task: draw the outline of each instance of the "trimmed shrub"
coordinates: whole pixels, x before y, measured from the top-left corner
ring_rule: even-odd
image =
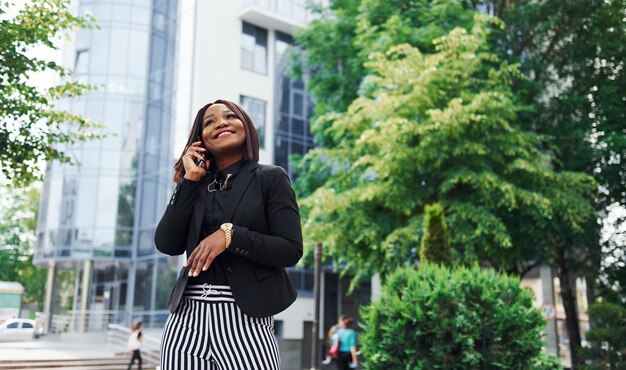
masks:
[[[452,256],[449,233],[447,224],[445,220],[445,215],[443,206],[439,203],[425,206],[424,223],[425,235],[421,238],[420,251],[420,262],[428,261],[448,265],[452,265]]]
[[[373,370],[388,369],[496,369],[561,368],[548,361],[541,353],[542,342],[541,337],[545,322],[540,311],[532,307],[532,294],[529,290],[520,288],[519,279],[481,269],[477,266],[453,268],[423,262],[419,269],[401,268],[389,276],[383,287],[380,299],[363,308],[364,330],[361,341],[365,369]]]

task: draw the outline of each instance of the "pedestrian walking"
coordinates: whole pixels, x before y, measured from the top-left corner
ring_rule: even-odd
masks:
[[[132,370],[131,369],[136,359],[138,362],[138,369],[142,370],[142,359],[140,350],[142,338],[143,335],[141,330],[142,326],[142,322],[138,322],[133,325],[131,329],[132,331],[128,339],[128,348],[131,353],[132,351],[132,356],[128,366],[128,370]]]
[[[176,187],[154,235],[158,250],[171,256],[186,253],[187,259],[170,297],[170,314],[165,325],[161,346],[161,370],[196,369],[279,370],[280,366],[279,350],[274,333],[274,315],[289,307],[296,300],[296,291],[285,269],[296,264],[302,256],[302,236],[298,205],[288,175],[282,167],[259,164],[259,138],[250,116],[238,105],[223,99],[203,106],[196,115],[184,151],[174,166]]]
[[[338,370],[349,370],[358,367],[356,332],[354,329],[355,323],[354,319],[350,317],[346,317],[343,322],[343,327],[338,329],[339,343],[339,354],[336,362]]]
[[[327,346],[326,357],[322,364],[326,365],[331,363],[333,358],[330,353],[331,347],[334,341],[331,339],[336,338],[338,339],[337,333],[338,335],[338,330],[343,326],[343,321],[348,317],[345,315],[340,315],[336,324],[330,327],[327,333]]]

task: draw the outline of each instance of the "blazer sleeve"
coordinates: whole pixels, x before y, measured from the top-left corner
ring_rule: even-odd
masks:
[[[262,184],[262,189],[269,185],[269,190],[265,192],[266,196],[265,202],[268,234],[263,234],[250,230],[244,226],[234,225],[232,242],[228,249],[229,252],[246,257],[258,263],[270,266],[281,267],[289,267],[295,265],[303,255],[303,246],[300,216],[295,194],[287,173],[280,167],[276,167],[268,171],[267,178],[261,178],[262,183],[267,180],[268,184]]]
[[[164,214],[156,228],[155,233],[155,243],[158,250],[164,254],[173,255],[179,255],[184,253],[186,249],[186,244],[189,228],[190,221],[193,214],[195,201],[200,188],[199,181],[182,180],[175,188],[172,196],[167,206]]]

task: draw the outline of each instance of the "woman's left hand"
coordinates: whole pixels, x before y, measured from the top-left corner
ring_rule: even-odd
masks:
[[[219,229],[202,240],[189,257],[184,264],[185,267],[191,265],[189,272],[189,276],[198,276],[201,271],[206,271],[217,256],[226,250],[226,241],[224,231]]]

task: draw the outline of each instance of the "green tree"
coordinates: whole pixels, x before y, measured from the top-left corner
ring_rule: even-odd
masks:
[[[6,183],[0,188],[1,192],[0,201],[2,205],[0,209],[0,280],[7,281],[18,281],[24,286],[25,290],[23,298],[23,303],[33,303],[41,310],[43,305],[47,269],[40,268],[33,265],[33,247],[36,239],[35,235],[39,197],[39,191],[33,187],[26,189],[9,189]]]
[[[590,347],[582,349],[582,357],[590,363],[583,368],[588,369],[622,369],[626,368],[626,360],[624,355],[626,348],[626,308],[612,303],[604,302],[590,305],[589,310],[589,314],[594,318],[594,325],[587,333],[587,340],[591,343]]]
[[[67,163],[72,163],[70,157],[62,151],[62,144],[71,144],[77,141],[93,139],[105,136],[99,130],[100,125],[89,121],[78,115],[55,109],[55,102],[61,99],[74,97],[82,94],[92,87],[76,81],[67,81],[71,71],[51,61],[30,55],[34,47],[45,47],[56,49],[54,41],[74,29],[93,26],[93,18],[89,16],[81,17],[75,16],[68,10],[69,0],[40,0],[27,2],[15,17],[6,17],[7,12],[12,12],[17,5],[4,1],[0,2],[0,16],[5,15],[0,21],[0,121],[0,169],[3,175],[17,185],[26,185],[42,176],[39,169],[42,161],[56,160]],[[35,85],[31,77],[41,72],[53,72],[66,81],[47,88],[42,88]]]
[[[626,155],[626,140],[624,136],[624,100],[626,96],[626,75],[622,63],[626,55],[626,30],[623,25],[623,12],[626,7],[626,0],[574,0],[565,2],[528,2],[516,1],[504,3],[496,10],[507,25],[506,36],[509,42],[503,42],[501,55],[507,53],[513,58],[521,59],[521,70],[534,77],[528,81],[535,85],[527,89],[532,93],[527,98],[537,105],[528,121],[536,130],[554,138],[551,148],[558,160],[554,164],[559,168],[593,173],[602,189],[598,194],[601,207],[606,207],[616,202],[626,206],[626,173],[623,169],[623,159]]]
[[[407,42],[426,53],[432,52],[431,40],[458,26],[468,29],[473,11],[477,10],[495,15],[504,21],[507,27],[493,33],[489,43],[501,59],[520,65],[520,71],[530,78],[513,81],[517,104],[524,107],[517,112],[516,125],[538,133],[544,138],[542,146],[552,157],[551,166],[557,171],[583,172],[595,177],[601,192],[590,193],[587,202],[594,198],[597,215],[605,218],[607,208],[614,204],[626,205],[626,174],[623,163],[626,153],[623,103],[626,98],[626,80],[623,65],[626,43],[626,30],[623,26],[624,0],[575,0],[563,2],[491,1],[354,0],[350,1],[331,1],[331,7],[322,11],[323,16],[295,38],[306,50],[304,63],[310,70],[309,89],[318,104],[316,111],[318,115],[333,112],[344,112],[354,99],[366,92],[368,84],[366,76],[372,72],[364,65],[371,51],[385,51],[391,46]],[[569,226],[561,227],[557,216],[547,227],[557,232],[525,252],[518,262],[518,271],[522,274],[541,262],[555,266],[560,279],[572,353],[576,353],[580,343],[574,287],[571,283],[577,276],[586,275],[590,293],[600,268],[599,228],[594,216],[590,216],[585,225],[568,232]],[[336,169],[319,152],[304,158],[300,165],[302,171],[322,175]],[[328,147],[336,147],[331,130],[318,124],[319,129],[315,133],[317,144]],[[319,186],[319,181],[305,174],[298,185],[301,194],[309,194]],[[619,278],[620,269],[614,270],[617,274],[604,275]]]
[[[474,11],[471,2],[460,0],[447,0],[439,1],[435,4],[427,0],[331,0],[327,7],[312,8],[321,16],[294,34],[294,40],[306,51],[295,60],[297,72],[308,71],[307,88],[314,100],[316,117],[331,112],[344,112],[364,88],[363,81],[369,72],[365,64],[372,52],[384,52],[392,46],[407,43],[419,48],[423,52],[434,52],[433,40],[446,34],[455,27],[471,28]],[[318,145],[336,145],[335,138],[331,135],[325,135],[327,130],[316,130],[314,134]]]
[[[329,113],[316,120],[312,130],[323,130],[337,142],[337,146],[314,149],[309,156],[324,159],[331,174],[324,184],[303,201],[304,228],[308,241],[324,240],[330,255],[359,277],[394,270],[396,266],[415,263],[422,234],[424,206],[436,202],[442,203],[450,227],[452,248],[461,262],[481,261],[506,271],[516,271],[516,261],[527,260],[529,251],[539,254],[538,246],[547,246],[546,238],[557,232],[556,227],[579,233],[593,211],[588,200],[596,188],[591,177],[569,172],[556,172],[551,169],[551,157],[540,150],[542,138],[515,125],[517,113],[523,108],[515,100],[511,88],[514,81],[522,78],[516,66],[504,62],[489,50],[488,35],[495,19],[480,17],[469,34],[463,29],[455,29],[449,35],[436,40],[436,53],[424,54],[409,45],[396,46],[385,53],[372,54],[366,66],[373,73],[366,78],[368,95],[355,100],[345,113]]]
[[[446,265],[451,265],[453,260],[449,237],[449,232],[447,224],[445,220],[445,214],[442,204],[426,205],[424,212],[424,229],[425,231],[420,243],[420,261],[429,261]]]
[[[299,63],[303,55],[294,55],[295,68],[300,73],[303,69],[312,71],[307,82],[307,88],[315,100],[315,112],[324,113],[332,111],[344,111],[356,95],[359,85],[364,75],[363,60],[355,57],[360,53],[358,48],[353,41],[356,36],[357,17],[360,0],[331,0],[327,7],[319,6],[311,9],[320,16],[309,23],[308,27],[295,31],[294,38],[296,43],[303,47],[305,66]]]
[[[550,139],[547,147],[556,159],[553,163],[554,169],[588,173],[596,178],[600,191],[593,193],[597,215],[603,219],[614,205],[626,206],[626,173],[623,162],[626,157],[626,137],[624,133],[625,112],[623,108],[626,97],[626,76],[623,65],[626,54],[626,29],[623,22],[626,0],[573,0],[564,2],[500,2],[494,9],[495,13],[505,21],[507,29],[499,40],[501,53],[521,62],[521,70],[531,77],[520,90],[525,92],[522,99],[535,107],[522,116],[528,127]],[[602,274],[601,259],[612,259],[612,248],[605,248],[606,253],[602,255],[599,240],[599,223],[590,218],[583,233],[572,234],[563,229],[549,239],[553,247],[543,254],[543,261],[555,266],[560,280],[574,368],[580,364],[578,353],[581,345],[574,280],[579,276],[586,276],[589,293],[595,291],[594,282]],[[610,270],[618,274],[604,274],[604,278],[619,279],[620,263]],[[619,285],[615,279],[608,286]]]
[[[550,360],[541,355],[542,333],[545,323],[539,311],[533,307],[531,291],[520,288],[519,278],[495,273],[491,270],[484,270],[475,265],[468,268],[450,268],[424,262],[417,271],[411,268],[401,268],[389,276],[381,291],[381,298],[362,309],[364,321],[364,331],[361,338],[365,369],[534,369],[560,369],[558,361]]]

